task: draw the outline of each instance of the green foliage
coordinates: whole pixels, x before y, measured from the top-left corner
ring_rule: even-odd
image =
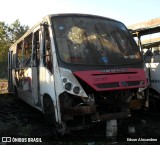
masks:
[[[5,22],[0,22],[0,61],[5,60],[7,60],[7,56],[8,48],[18,39],[30,28],[28,26],[22,25],[20,24],[19,20],[14,21],[11,25],[5,24]]]
[[[13,43],[23,35],[29,28],[28,26],[22,26],[19,21],[20,20],[17,20],[11,24],[8,29],[10,39],[12,43]]]
[[[2,59],[7,57],[7,50],[8,46],[9,46],[7,42],[8,38],[7,33],[8,27],[4,22],[0,22],[0,60],[4,60]]]

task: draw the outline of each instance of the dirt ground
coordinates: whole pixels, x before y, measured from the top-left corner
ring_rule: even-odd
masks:
[[[0,94],[4,93],[8,93],[7,92],[8,83],[7,80],[0,80]]]
[[[40,137],[46,141],[40,144],[44,144],[49,145],[47,144],[70,145],[109,145],[113,144],[120,145],[151,145],[149,144],[156,145],[160,145],[160,112],[154,110],[143,111],[143,110],[132,112],[132,117],[126,119],[118,120],[118,133],[117,138],[113,140],[105,138],[105,123],[100,123],[92,128],[81,131],[70,132],[64,136],[58,139],[54,136],[50,126],[46,125],[44,117],[42,113],[29,106],[29,105],[22,101],[16,96],[12,94],[6,93],[1,92],[0,97],[0,145],[6,145],[5,143],[1,143],[1,138],[5,136],[18,137]],[[127,138],[135,139],[142,138],[153,138],[157,139],[157,142],[137,142],[127,141]],[[135,134],[128,134],[128,126],[135,128]],[[97,136],[100,137],[97,141]],[[25,143],[28,145],[30,143]]]

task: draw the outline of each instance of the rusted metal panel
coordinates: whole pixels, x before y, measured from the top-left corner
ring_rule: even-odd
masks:
[[[159,38],[155,38],[143,40],[142,43],[143,44],[153,43],[160,42],[160,36]]]
[[[130,103],[130,108],[133,110],[141,109],[142,105],[144,105],[145,102],[143,100],[139,99],[135,100],[132,100]]]
[[[160,18],[155,18],[157,19],[154,19],[147,21],[142,22],[128,26],[128,29],[136,30],[137,29],[143,29],[141,28],[145,29],[143,28],[153,27],[160,26]]]
[[[137,35],[141,36],[151,34],[160,32],[160,26],[155,26],[157,27],[150,27],[138,29],[133,29],[135,30],[131,29],[130,28],[130,32],[131,32],[133,36],[139,36]]]
[[[86,106],[74,107],[66,107],[61,109],[61,110],[64,116],[65,115],[80,115],[89,114],[93,114],[92,119],[94,121],[105,121],[115,119],[123,118],[128,117],[130,116],[130,112],[124,112],[112,113],[108,114],[100,115],[97,113],[96,112],[96,106],[94,105],[90,106]]]
[[[144,35],[156,33],[160,32],[160,18],[155,18],[157,19],[154,19],[147,21],[135,24],[128,26],[128,28],[132,34],[134,38],[136,36],[140,37]]]
[[[61,110],[64,115],[76,115],[89,114],[96,113],[96,106],[92,105],[93,106],[86,106],[72,107],[63,107]]]
[[[160,46],[160,41],[156,41],[158,42],[154,42],[143,44],[142,43],[142,48],[148,48]]]
[[[160,46],[160,38],[154,38],[149,40],[147,39],[148,40],[143,40],[142,43],[142,48],[148,48]]]

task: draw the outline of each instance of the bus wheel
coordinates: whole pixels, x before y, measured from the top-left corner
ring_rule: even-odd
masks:
[[[55,111],[54,107],[53,102],[49,96],[44,96],[44,102],[43,100],[44,108],[44,115],[46,122],[51,129],[51,132],[57,137],[61,135],[62,133],[60,132],[58,123],[56,123],[55,112]]]
[[[55,112],[52,100],[51,99],[49,96],[44,96],[44,103],[43,101],[44,107],[44,116],[46,120],[47,124],[52,125],[56,124],[55,123]]]

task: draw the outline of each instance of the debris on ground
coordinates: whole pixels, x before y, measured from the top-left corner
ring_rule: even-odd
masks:
[[[132,112],[132,117],[123,119],[118,121],[119,126],[118,127],[118,133],[116,139],[112,140],[108,139],[109,140],[105,139],[105,123],[99,123],[95,126],[93,128],[89,128],[85,130],[77,131],[71,131],[67,134],[59,139],[53,137],[55,137],[50,127],[46,123],[43,114],[39,111],[33,108],[21,100],[16,96],[12,94],[6,93],[0,95],[0,136],[14,136],[31,137],[35,137],[40,136],[38,137],[46,138],[50,137],[49,140],[52,141],[59,141],[55,144],[64,145],[72,145],[77,144],[81,145],[94,143],[94,145],[109,145],[113,144],[122,145],[148,145],[150,144],[155,145],[159,142],[137,142],[127,141],[127,139],[142,138],[155,138],[159,139],[160,133],[160,116],[159,112],[153,112],[149,110],[147,111],[142,111],[144,110]]]

